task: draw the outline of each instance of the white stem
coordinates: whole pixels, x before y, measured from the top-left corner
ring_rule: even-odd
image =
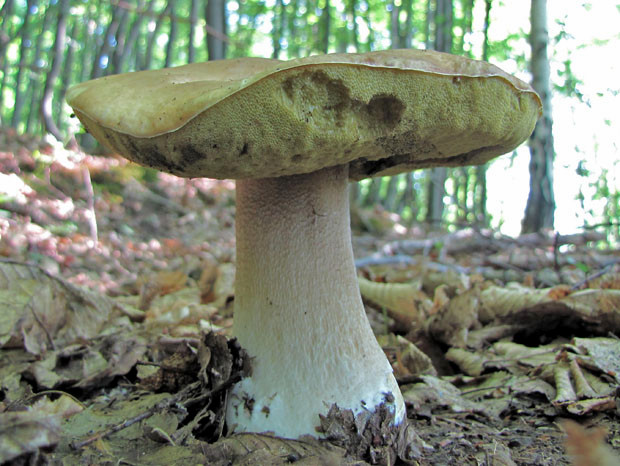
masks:
[[[371,329],[362,304],[354,265],[350,234],[347,166],[338,166],[308,174],[276,178],[238,181],[236,224],[237,246],[237,269],[235,293],[234,333],[252,358],[253,375],[239,383],[231,393],[227,414],[228,425],[238,431],[271,431],[281,436],[296,437],[306,434],[315,435],[319,420],[318,414],[326,414],[333,403],[357,413],[367,409],[372,411],[385,400],[385,394],[392,393],[396,424],[404,418],[404,404],[390,366]]]

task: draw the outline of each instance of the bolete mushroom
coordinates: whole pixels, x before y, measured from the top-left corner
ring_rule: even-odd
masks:
[[[67,100],[90,133],[105,145],[140,164],[185,177],[233,178],[237,180],[236,229],[237,240],[234,333],[252,358],[252,374],[238,383],[228,396],[227,423],[232,431],[270,431],[283,437],[318,436],[320,420],[334,405],[363,420],[380,411],[395,428],[402,424],[406,409],[389,363],[373,335],[360,298],[350,238],[347,182],[372,176],[391,175],[424,167],[479,164],[513,149],[529,136],[541,111],[540,99],[530,86],[490,64],[432,51],[395,50],[360,54],[334,54],[287,61],[253,58],[225,60],[105,77],[71,87]]]

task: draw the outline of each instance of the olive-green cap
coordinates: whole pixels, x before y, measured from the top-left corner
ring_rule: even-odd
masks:
[[[359,54],[328,54],[287,61],[256,58],[244,58],[193,64],[172,68],[108,76],[70,87],[66,99],[91,134],[109,148],[140,164],[185,177],[206,177],[224,179],[262,178],[307,173],[331,166],[348,164],[350,179],[395,174],[426,167],[478,164],[512,150],[529,137],[541,112],[541,100],[529,85],[488,63],[439,52],[414,50],[391,50]]]

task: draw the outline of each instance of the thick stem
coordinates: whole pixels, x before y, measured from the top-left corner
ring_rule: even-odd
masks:
[[[385,401],[385,394],[394,394],[393,409],[398,423],[404,417],[404,405],[390,366],[371,330],[361,300],[354,265],[350,236],[346,166],[338,166],[309,174],[276,178],[237,181],[237,268],[235,299],[234,332],[241,344],[253,358],[253,376],[242,381],[231,393],[227,415],[228,425],[238,431],[271,431],[281,436],[296,437],[306,434],[317,435],[320,414],[325,414],[335,402],[341,409],[351,409],[356,414],[364,410],[372,410]]]

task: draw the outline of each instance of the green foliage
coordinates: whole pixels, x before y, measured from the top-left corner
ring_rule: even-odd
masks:
[[[433,44],[439,29],[449,19],[436,11],[443,2],[435,0],[226,0],[227,30],[206,32],[206,0],[195,0],[197,17],[192,29],[192,0],[71,0],[67,27],[68,39],[64,45],[63,74],[53,83],[52,118],[66,135],[76,129],[69,121],[70,110],[63,102],[68,85],[89,79],[94,76],[188,63],[190,55],[190,32],[194,33],[194,61],[207,60],[207,37],[225,37],[227,57],[260,56],[285,59],[325,52],[367,51],[395,47],[424,48]],[[0,124],[13,126],[21,132],[44,133],[40,103],[52,60],[60,0],[4,0],[0,5]],[[502,27],[495,24],[485,25],[485,0],[451,0],[451,49],[453,53],[479,58],[485,54],[494,62],[511,61],[521,71],[529,69],[528,24],[520,25],[516,32],[496,33]],[[407,220],[423,221],[428,211],[428,175],[424,172],[416,172],[408,178],[369,180],[361,184],[360,201],[369,205],[380,204],[400,214]],[[451,198],[451,206],[443,211],[444,222],[488,222],[485,204],[484,172],[471,169],[449,171],[446,195]],[[569,53],[553,70],[552,83],[554,92],[580,102],[588,102],[583,83]],[[609,223],[620,214],[618,188],[601,177],[590,187],[596,191],[596,200],[608,200],[601,216]],[[551,41],[550,50],[573,39],[566,18],[554,19],[557,31]],[[510,2],[493,0],[491,20],[500,23],[502,12]],[[131,173],[135,178],[148,181],[155,173],[142,168],[142,173]],[[595,39],[589,46],[605,46],[610,39]],[[585,163],[579,169],[583,178],[591,180]],[[583,2],[584,15],[595,6],[593,2]],[[168,47],[172,25],[176,27],[174,42]],[[599,94],[615,95],[613,89],[600,89]],[[487,37],[488,26],[494,29],[493,41]],[[582,191],[584,210],[590,196]],[[124,180],[111,180],[120,189]],[[613,234],[619,237],[616,220]],[[528,1],[521,8],[529,8]]]

